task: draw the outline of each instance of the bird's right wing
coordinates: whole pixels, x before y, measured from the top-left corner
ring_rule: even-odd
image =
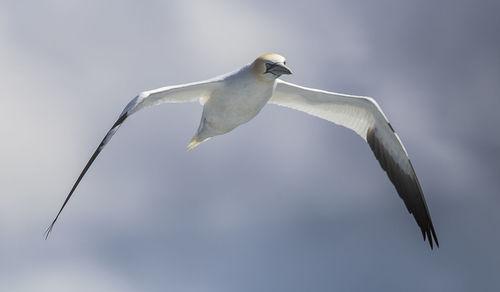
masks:
[[[55,217],[45,233],[45,238],[47,238],[62,211],[73,194],[78,185],[89,168],[105,146],[116,132],[120,126],[129,116],[143,108],[164,103],[174,103],[202,101],[210,96],[212,92],[220,86],[222,79],[212,79],[210,80],[180,85],[164,87],[148,91],[143,92],[130,101],[111,128],[107,133],[85,166],[77,179]]]
[[[433,239],[439,245],[422,190],[406,151],[403,145],[384,114],[376,102],[370,98],[341,94],[299,86],[278,79],[275,92],[269,103],[283,106],[305,112],[353,130],[368,143],[380,164],[395,187],[399,195],[403,200],[408,210],[414,217],[422,232],[424,239],[428,238],[431,249],[433,245]]]

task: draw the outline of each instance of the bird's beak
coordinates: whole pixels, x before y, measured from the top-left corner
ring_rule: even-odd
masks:
[[[266,72],[264,73],[271,73],[277,76],[279,76],[285,74],[292,74],[292,72],[285,64],[281,63],[276,63],[272,64],[266,64]]]

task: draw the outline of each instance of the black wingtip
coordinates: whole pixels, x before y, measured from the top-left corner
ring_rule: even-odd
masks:
[[[424,241],[427,239],[431,248],[432,251],[435,243],[436,247],[439,248],[439,242],[433,226],[432,223],[428,226],[428,228],[424,230],[422,227],[421,230],[423,237]]]
[[[436,244],[437,248],[439,248],[439,242],[435,233],[434,228],[432,228],[432,232],[434,239],[434,240]]]
[[[73,193],[86,173],[105,145],[107,144],[118,128],[125,120],[129,115],[127,112],[124,112],[113,125],[101,142],[87,163],[74,184],[71,189],[55,218],[47,229],[44,234],[45,240],[47,239],[55,224],[59,216],[71,197],[72,197]]]
[[[44,239],[47,240],[49,235],[51,232],[58,218],[59,214],[58,214],[49,226],[44,233]]]
[[[421,230],[424,241],[427,239],[432,250],[435,242],[437,247],[439,247],[438,241],[421,187],[410,160],[408,159],[410,169],[410,173],[406,173],[398,164],[377,135],[377,129],[372,127],[368,129],[366,139],[377,159],[396,189],[400,197],[404,202],[408,210],[414,217]],[[389,125],[390,130],[394,129]],[[401,151],[404,151],[401,144]]]
[[[432,238],[430,234],[430,233],[429,229],[426,234],[427,234],[429,245],[430,243],[431,250],[433,250],[433,242]]]
[[[439,242],[437,238],[437,236],[434,229],[432,222],[431,221],[430,227],[429,236],[428,236],[430,241],[432,242],[432,238],[433,238],[433,239],[435,243],[437,248],[439,248]],[[431,245],[431,250],[432,248],[432,243]],[[431,236],[432,233],[432,237]]]
[[[47,240],[49,235],[53,228],[55,222],[53,222],[46,230],[44,233],[44,239]]]

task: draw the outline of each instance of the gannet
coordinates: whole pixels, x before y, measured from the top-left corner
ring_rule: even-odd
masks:
[[[296,85],[279,79],[281,75],[292,74],[283,56],[272,53],[259,56],[256,60],[236,71],[211,79],[199,82],[164,87],[142,92],[129,102],[97,148],[83,169],[46,232],[45,238],[47,238],[55,223],[88,169],[122,124],[129,116],[144,108],[164,103],[199,102],[204,106],[201,119],[197,130],[187,147],[191,150],[214,136],[225,134],[254,118],[266,104],[274,104],[301,111],[345,127],[354,131],[368,143],[380,164],[387,174],[407,208],[414,217],[421,230],[424,240],[427,238],[432,250],[434,242],[439,245],[430,215],[421,187],[403,144],[379,106],[375,100],[369,97],[340,94]]]

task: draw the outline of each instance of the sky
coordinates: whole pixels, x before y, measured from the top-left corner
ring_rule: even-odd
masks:
[[[19,1],[0,1],[0,132],[3,142],[0,146],[0,291],[500,291],[500,215],[499,208],[500,114],[500,22],[498,1],[404,0],[360,1]],[[304,86],[375,98],[401,137],[421,182],[441,247],[431,250],[366,143],[351,131],[302,113],[269,104],[255,119],[228,134],[214,138],[188,153],[185,148],[198,126],[202,107],[197,104],[167,104],[141,111],[127,120],[88,172],[47,240],[42,236],[89,157],[128,101],[141,91],[210,78],[239,68],[267,51],[282,54],[295,74],[282,79]]]

